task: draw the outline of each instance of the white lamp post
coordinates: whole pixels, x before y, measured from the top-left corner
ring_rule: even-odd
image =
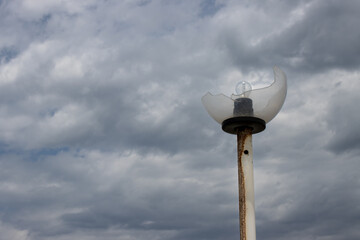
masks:
[[[216,95],[208,93],[202,97],[202,102],[209,115],[216,121],[221,124],[224,131],[231,134],[237,134],[238,160],[239,205],[240,240],[256,240],[255,224],[254,191],[253,166],[252,135],[264,130],[267,123],[275,117],[280,110],[285,100],[287,89],[287,82],[285,73],[275,65],[274,69],[275,81],[269,86],[264,88],[252,90],[250,84],[246,82],[241,82],[236,85],[236,93],[229,97],[222,94]]]

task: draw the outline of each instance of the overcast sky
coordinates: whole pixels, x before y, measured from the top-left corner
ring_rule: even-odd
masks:
[[[209,116],[201,104],[201,98],[206,92],[232,94],[237,82],[245,80],[256,86],[272,84],[273,79],[272,67],[276,64],[288,75],[288,94],[281,112],[267,126],[266,131],[253,136],[257,237],[266,240],[360,240],[360,22],[360,0],[343,0],[249,1],[227,0],[1,0],[0,5],[0,240],[94,240],[227,240],[239,238],[238,211],[236,137],[222,132],[221,126]]]

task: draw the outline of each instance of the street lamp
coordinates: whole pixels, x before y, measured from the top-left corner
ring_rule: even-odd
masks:
[[[206,110],[213,119],[222,125],[222,129],[228,133],[237,135],[238,163],[239,204],[240,240],[256,240],[255,221],[254,196],[253,163],[252,135],[260,132],[264,130],[267,123],[273,119],[280,110],[285,100],[287,89],[287,79],[285,73],[275,65],[274,70],[275,81],[268,87],[253,90],[250,84],[244,81],[240,82],[236,85],[236,93],[229,97],[222,94],[214,95],[210,93],[205,94],[201,100]]]

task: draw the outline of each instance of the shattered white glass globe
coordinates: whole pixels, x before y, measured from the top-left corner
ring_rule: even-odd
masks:
[[[278,67],[274,65],[274,82],[269,86],[264,88],[251,90],[251,84],[250,89],[246,82],[241,82],[239,87],[246,91],[239,90],[241,94],[233,95],[229,98],[223,94],[213,95],[209,92],[202,97],[202,102],[209,115],[216,121],[221,124],[228,119],[236,117],[254,117],[263,120],[266,124],[275,117],[280,110],[285,100],[287,89],[287,79],[285,73]],[[236,105],[240,106],[240,110],[236,109]]]

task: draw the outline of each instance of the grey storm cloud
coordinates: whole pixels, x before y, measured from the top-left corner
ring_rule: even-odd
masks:
[[[282,110],[268,125],[266,131],[253,136],[254,154],[257,234],[259,239],[342,239],[351,240],[360,238],[359,181],[359,129],[360,115],[358,109],[359,96],[360,6],[358,1],[234,1],[230,0],[158,1],[58,1],[0,0],[0,239],[28,240],[97,239],[157,240],[204,239],[234,239],[239,237],[236,155],[236,138],[222,132],[221,127],[207,115],[199,99],[207,92],[231,94],[237,81],[245,79],[255,85],[272,83],[272,66],[276,64],[286,72],[288,79],[288,95]]]
[[[243,33],[241,29],[236,29],[236,26],[232,26],[224,35],[225,45],[236,66],[241,66],[246,69],[255,66],[270,66],[274,61],[294,71],[309,72],[318,72],[333,68],[345,68],[356,69],[360,64],[358,56],[360,48],[359,37],[359,33],[357,25],[359,20],[358,10],[360,7],[359,1],[346,1],[346,3],[337,1],[309,1],[305,4],[298,4],[296,9],[289,9],[286,3],[273,4],[270,6],[266,4],[257,10],[261,17],[264,11],[274,12],[281,17],[281,21],[287,22],[284,27],[274,20],[270,19],[263,25],[271,27],[274,31],[270,34],[262,36],[251,44],[247,35]],[[240,33],[234,35],[234,31]],[[295,22],[294,18],[299,18]]]

